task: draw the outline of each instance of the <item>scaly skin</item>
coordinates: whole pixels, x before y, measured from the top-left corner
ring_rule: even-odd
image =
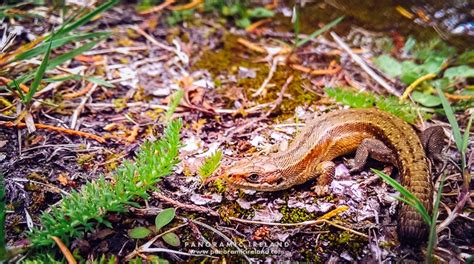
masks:
[[[421,142],[417,134],[411,126],[399,118],[387,113],[372,109],[351,109],[334,111],[316,118],[307,124],[305,128],[297,136],[286,151],[272,154],[268,156],[242,160],[227,169],[223,176],[232,185],[238,188],[266,191],[276,191],[286,189],[306,182],[328,174],[325,168],[333,159],[356,151],[363,141],[371,141],[376,140],[390,149],[392,156],[386,155],[378,160],[388,160],[396,166],[400,174],[401,184],[422,201],[425,207],[431,214],[433,190],[429,169],[429,165]],[[418,243],[427,236],[427,226],[415,209],[403,203],[399,212],[399,223],[398,232],[402,240],[413,243]],[[372,150],[379,148],[374,146]],[[334,173],[333,169],[328,172]],[[371,148],[369,143],[369,153]]]

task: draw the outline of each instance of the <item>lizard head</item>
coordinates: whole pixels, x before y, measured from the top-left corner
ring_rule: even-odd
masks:
[[[242,160],[227,168],[223,174],[223,178],[234,187],[245,189],[263,191],[275,191],[287,188],[286,187],[285,180],[280,169],[274,164],[265,159],[260,159],[256,158],[252,160],[246,159]]]

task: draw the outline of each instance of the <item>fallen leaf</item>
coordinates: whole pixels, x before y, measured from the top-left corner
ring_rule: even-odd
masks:
[[[204,195],[198,194],[194,193],[196,194],[191,195],[190,199],[194,204],[199,205],[204,205],[210,203],[220,203],[222,200],[222,196],[219,194],[214,193],[210,195]]]
[[[58,175],[57,179],[60,184],[64,186],[68,185],[69,179],[67,175],[67,173],[62,173]]]

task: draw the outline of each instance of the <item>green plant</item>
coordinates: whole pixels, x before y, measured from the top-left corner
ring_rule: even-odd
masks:
[[[325,91],[329,97],[334,99],[337,102],[355,108],[369,108],[375,106],[380,109],[395,115],[410,123],[414,123],[418,116],[416,112],[420,111],[427,118],[430,116],[423,112],[423,109],[417,108],[408,103],[400,103],[397,97],[391,96],[385,97],[376,95],[370,92],[359,92],[348,89],[340,88],[332,88],[326,87]]]
[[[461,170],[463,175],[464,183],[463,190],[467,193],[471,179],[471,176],[466,167],[467,166],[466,159],[466,153],[469,141],[469,138],[474,112],[470,117],[463,136],[462,133],[453,110],[448,100],[447,100],[440,87],[436,87],[437,92],[443,107],[444,111],[449,122],[451,126],[454,140],[455,140],[455,144],[458,150],[461,155]]]
[[[251,7],[246,1],[226,0],[206,0],[204,4],[204,9],[208,11],[217,10],[222,16],[233,18],[237,26],[241,28],[245,28],[251,25],[253,19],[266,18],[274,16],[274,12],[268,9],[261,7]]]
[[[155,233],[157,233],[164,227],[170,223],[175,217],[175,208],[169,208],[164,210],[157,215],[155,219]],[[136,239],[141,239],[145,238],[154,233],[153,231],[145,227],[137,227],[130,230],[129,234],[131,238]],[[163,241],[172,246],[176,247],[180,245],[180,240],[178,236],[173,232],[167,231],[163,233],[162,232],[161,237]]]
[[[167,121],[171,120],[172,116],[180,102],[184,94],[184,90],[180,89],[173,95],[171,99],[171,104],[170,102],[168,110],[165,116],[165,122],[169,122]]]
[[[412,99],[424,106],[429,107],[435,107],[440,105],[441,101],[439,97],[433,94],[436,88],[440,88],[445,92],[453,91],[458,84],[458,80],[468,78],[474,77],[474,68],[468,65],[472,62],[474,55],[474,51],[470,50],[456,57],[456,50],[438,39],[433,40],[425,43],[416,43],[413,38],[409,38],[406,43],[403,49],[404,58],[401,62],[390,55],[384,54],[379,56],[374,59],[374,64],[389,76],[394,78],[398,78],[403,82],[418,89],[412,92]],[[472,95],[471,91],[461,89],[459,95]],[[411,88],[407,90],[411,93]]]
[[[200,177],[202,182],[203,182],[209,177],[213,174],[213,173],[220,165],[221,160],[222,156],[222,151],[218,150],[217,150],[208,157],[205,158],[204,162],[198,170],[198,173]]]
[[[42,253],[34,256],[24,260],[22,263],[27,264],[62,264],[65,262],[55,260],[54,256],[48,253]]]
[[[211,12],[216,11],[221,15],[228,18],[232,18],[237,26],[241,28],[245,28],[251,25],[252,21],[253,20],[262,18],[266,18],[274,16],[274,12],[268,9],[261,7],[252,7],[247,1],[225,0],[206,0],[203,5],[205,12]],[[167,21],[170,25],[174,25],[183,21],[191,19],[196,9],[186,9],[188,10],[172,11],[169,17],[167,17]]]
[[[295,46],[298,47],[302,46],[303,45],[322,34],[326,32],[341,22],[344,18],[344,16],[342,16],[328,23],[321,28],[315,31],[305,38],[301,40],[300,41],[298,37]],[[297,33],[295,32],[295,34],[299,34]]]
[[[50,70],[94,47],[98,42],[108,36],[109,34],[105,32],[83,33],[68,35],[79,27],[87,23],[94,17],[110,8],[118,2],[118,0],[110,0],[95,9],[87,13],[81,11],[76,13],[64,22],[62,26],[54,32],[38,38],[38,40],[32,42],[24,45],[12,51],[6,52],[0,55],[0,65],[8,71],[10,64],[14,62],[25,61],[40,55],[44,54],[43,60],[38,69],[25,73],[8,84],[3,88],[17,93],[24,103],[29,103],[39,88],[46,71]],[[75,42],[92,39],[96,40],[88,42],[80,47],[64,53],[52,59],[50,57],[51,52],[71,42]],[[33,81],[26,95],[23,92],[19,87],[21,84],[25,84],[33,79]],[[90,77],[87,79],[104,85],[106,82],[98,78]],[[85,14],[79,18],[76,19],[80,14]]]
[[[428,224],[429,228],[429,235],[427,247],[427,262],[430,263],[432,262],[433,251],[437,240],[436,237],[436,220],[438,216],[438,211],[442,193],[443,186],[444,184],[445,174],[442,176],[433,208],[431,217],[428,212],[419,199],[404,187],[395,180],[390,177],[383,172],[375,169],[371,169],[372,171],[399,192],[400,192],[400,196],[395,196],[395,198],[407,204],[416,209],[418,213],[422,216],[423,220]]]
[[[39,15],[33,13],[29,13],[28,10],[23,10],[23,12],[11,12],[12,10],[16,10],[28,5],[33,4],[33,1],[21,1],[17,3],[9,4],[9,1],[6,1],[6,4],[4,1],[4,5],[0,6],[0,19],[8,18],[23,19],[21,18],[32,17],[39,17]]]
[[[136,199],[140,198],[145,199],[149,198],[148,191],[156,189],[155,185],[163,177],[170,174],[173,168],[178,162],[178,152],[181,144],[179,134],[182,124],[181,120],[172,120],[164,131],[162,139],[152,142],[145,142],[135,158],[135,163],[126,161],[109,177],[113,180],[109,181],[102,175],[98,180],[84,184],[80,191],[74,191],[68,196],[64,197],[59,205],[53,206],[49,212],[44,212],[40,218],[42,229],[36,228],[28,235],[34,247],[48,246],[54,244],[50,236],[57,236],[68,245],[72,238],[82,237],[85,232],[93,230],[97,223],[112,227],[106,216],[108,212],[126,212],[126,206],[138,206]]]

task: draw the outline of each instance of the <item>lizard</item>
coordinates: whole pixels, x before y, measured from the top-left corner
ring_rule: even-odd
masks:
[[[419,137],[413,127],[401,119],[389,113],[374,109],[349,109],[329,112],[311,120],[290,144],[286,151],[274,153],[267,156],[257,156],[250,159],[243,159],[226,168],[221,176],[233,187],[261,191],[279,191],[304,183],[312,179],[318,180],[314,190],[325,192],[333,178],[336,166],[333,160],[338,157],[355,152],[354,165],[350,171],[354,173],[363,169],[369,157],[384,163],[391,163],[398,169],[402,185],[418,198],[430,214],[432,210],[433,192],[432,178],[430,174],[430,165],[426,153],[438,157],[443,147],[444,130],[440,127],[436,126],[425,129]],[[421,215],[413,208],[402,202],[398,214],[398,225],[397,230],[400,239],[413,244],[427,237],[428,228]]]

